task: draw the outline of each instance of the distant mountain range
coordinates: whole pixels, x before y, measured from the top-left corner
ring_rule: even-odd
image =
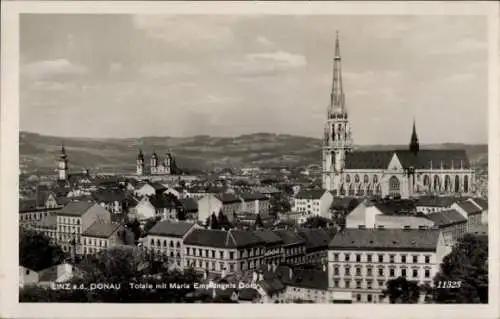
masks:
[[[313,164],[321,164],[321,151],[322,143],[321,139],[282,134],[262,133],[243,135],[236,137],[214,137],[203,135],[182,138],[170,137],[112,138],[62,138],[21,131],[19,141],[21,170],[27,172],[55,171],[56,163],[63,141],[69,158],[70,166],[73,170],[87,168],[95,172],[134,172],[138,150],[142,149],[146,157],[147,165],[153,149],[162,158],[169,150],[175,156],[178,166],[185,169],[209,169],[217,167],[232,167],[239,168],[247,166],[258,166],[262,167],[283,166],[297,167]],[[421,145],[421,148],[432,149],[465,149],[471,161],[480,166],[487,166],[487,156],[488,148],[487,144],[472,145],[464,144],[446,143],[442,144]],[[407,145],[373,145],[369,146],[356,146],[360,150],[382,150],[407,148]]]

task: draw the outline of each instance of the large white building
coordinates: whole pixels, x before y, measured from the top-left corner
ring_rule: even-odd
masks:
[[[448,255],[450,248],[446,244],[442,234],[436,229],[421,230],[417,229],[345,229],[334,237],[330,243],[328,255],[329,288],[333,299],[345,299],[347,295],[354,302],[388,302],[381,296],[388,280],[395,279],[401,276],[418,283],[432,285],[432,281],[444,256]]]
[[[336,41],[333,74],[333,82],[323,140],[323,188],[339,195],[360,196],[370,195],[412,197],[424,194],[469,194],[474,191],[475,175],[468,158],[465,150],[420,150],[414,121],[409,149],[382,151],[354,151],[352,133],[347,111],[342,83],[341,61],[338,35]]]

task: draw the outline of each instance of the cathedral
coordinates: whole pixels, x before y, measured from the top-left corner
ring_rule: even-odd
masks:
[[[162,162],[154,150],[150,160],[149,172],[145,172],[145,159],[142,150],[139,150],[139,153],[137,157],[136,168],[136,174],[139,176],[148,175],[176,175],[180,174],[180,170],[178,168],[176,164],[175,159],[171,153],[167,153],[165,158]]]
[[[353,141],[342,83],[341,61],[339,39],[337,33],[333,71],[333,81],[323,138],[322,165],[323,169],[322,178],[323,188],[341,196],[390,196],[404,198],[410,198],[422,195],[438,195],[459,196],[469,195],[474,191],[475,183],[475,174],[465,150],[430,150],[420,149],[416,126],[414,121],[409,147],[405,149],[386,151],[361,151],[353,150]]]

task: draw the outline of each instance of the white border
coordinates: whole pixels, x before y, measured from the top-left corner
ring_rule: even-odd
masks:
[[[1,207],[0,224],[0,284],[0,317],[29,318],[71,318],[112,317],[116,318],[145,317],[178,317],[183,318],[204,317],[227,318],[284,317],[288,318],[333,317],[385,318],[442,317],[441,311],[446,310],[446,318],[498,318],[499,258],[498,245],[499,205],[498,201],[500,176],[498,167],[500,156],[499,139],[500,133],[498,125],[500,119],[498,91],[499,85],[498,61],[499,57],[499,4],[493,1],[475,2],[328,2],[129,2],[108,2],[90,1],[86,2],[2,1],[1,29],[2,33],[1,105],[0,140],[0,203]],[[285,305],[263,305],[155,304],[18,304],[17,232],[18,178],[18,142],[19,96],[18,92],[19,74],[19,13],[119,13],[152,14],[271,14],[324,15],[480,15],[488,18],[489,26],[489,190],[490,285],[489,305],[377,305],[361,304],[351,305],[326,304],[304,305],[289,304]],[[473,113],[475,105],[471,105]]]

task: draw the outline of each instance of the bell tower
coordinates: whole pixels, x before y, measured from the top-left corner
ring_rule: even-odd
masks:
[[[136,166],[136,173],[138,176],[142,176],[144,173],[144,167],[145,165],[144,160],[144,156],[142,150],[140,149],[137,157]]]
[[[58,168],[58,179],[61,180],[67,180],[68,176],[68,157],[65,151],[64,143],[62,143],[60,157],[59,155]]]
[[[335,54],[333,64],[333,72],[332,87],[330,97],[330,101],[327,113],[327,118],[324,129],[323,148],[323,188],[327,190],[335,190],[339,184],[340,176],[345,166],[345,162],[346,154],[352,150],[352,140],[350,124],[348,120],[348,114],[345,105],[345,99],[342,82],[341,63],[339,37],[337,32],[335,44]]]

